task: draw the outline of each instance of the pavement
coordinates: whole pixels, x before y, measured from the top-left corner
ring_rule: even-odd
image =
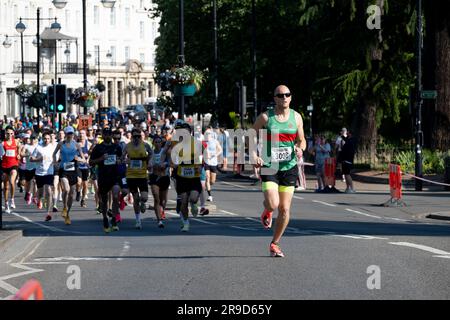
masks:
[[[428,182],[423,182],[423,186],[422,191],[415,191],[415,180],[413,177],[404,175],[402,181],[402,197],[411,195],[418,196],[422,195],[442,198],[444,203],[440,211],[430,210],[433,206],[430,207],[430,203],[426,201],[421,201],[405,202],[406,206],[401,209],[415,217],[423,217],[431,219],[445,220],[450,221],[450,193],[444,186],[435,184]],[[387,202],[390,198],[389,194],[390,190],[389,185],[389,172],[370,170],[356,170],[352,175],[354,187],[357,194],[372,193],[386,193],[386,201],[379,203],[380,206]],[[257,184],[250,166],[246,166],[239,178],[234,173],[227,173],[225,176],[229,179],[244,181],[250,180]],[[307,186],[307,190],[302,192],[313,192],[317,188],[315,175],[306,172]],[[433,181],[443,183],[444,179],[443,175],[430,175],[423,178]],[[344,181],[340,180],[336,180],[336,189],[342,192],[346,189],[346,185]]]

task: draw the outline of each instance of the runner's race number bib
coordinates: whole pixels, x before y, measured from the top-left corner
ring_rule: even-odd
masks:
[[[160,165],[161,160],[161,156],[159,153],[158,155],[154,155],[154,161],[153,159],[154,165]]]
[[[16,150],[14,149],[10,149],[6,150],[6,156],[9,157],[15,157],[16,155]]]
[[[142,167],[142,160],[130,160],[130,163],[129,168],[134,169],[141,169]]]
[[[115,165],[116,163],[116,155],[108,155],[106,159],[104,161],[104,165]]]
[[[64,169],[64,171],[75,171],[75,163],[73,162],[66,162],[63,167]]]
[[[187,178],[193,178],[197,176],[198,176],[196,169],[194,166],[190,166],[186,167],[180,167],[180,171],[182,171],[178,174],[182,177]]]
[[[281,147],[279,148],[272,148],[271,151],[271,161],[273,162],[277,162],[290,161],[291,159],[292,153],[292,149],[288,147]]]

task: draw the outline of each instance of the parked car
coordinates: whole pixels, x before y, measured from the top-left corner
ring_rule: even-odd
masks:
[[[136,105],[127,105],[124,111],[124,117],[129,118],[135,121],[141,122],[147,120],[147,110],[144,106],[140,104],[136,104]]]
[[[98,117],[100,114],[100,121],[106,119],[109,121],[113,120],[114,118],[117,122],[118,121],[122,120],[122,116],[120,110],[114,106],[110,106],[108,107],[103,107],[98,110],[100,111],[96,113],[96,120],[98,123]]]
[[[160,120],[163,118],[164,114],[164,107],[161,106],[156,103],[149,103],[144,105],[145,109],[146,107],[147,112],[150,112],[150,115],[152,119]]]

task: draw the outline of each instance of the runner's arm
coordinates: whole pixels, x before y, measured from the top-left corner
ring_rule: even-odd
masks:
[[[75,159],[80,162],[86,163],[86,158],[85,160],[84,155],[81,148],[79,144],[76,144],[76,147],[79,154],[79,156],[75,156]]]
[[[53,153],[53,163],[56,163],[57,161],[56,156],[61,147],[61,143],[63,142],[59,142],[56,147]]]
[[[259,130],[264,128],[266,125],[268,121],[268,116],[266,112],[260,114],[256,120],[253,126],[253,128],[256,132],[254,139],[254,145],[258,145],[258,140]],[[262,166],[263,162],[263,160],[259,157],[257,153],[257,149],[253,150],[251,150],[250,159],[253,159],[252,160],[256,167],[258,167]]]

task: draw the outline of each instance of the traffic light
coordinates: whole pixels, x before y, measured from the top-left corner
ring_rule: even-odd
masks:
[[[64,113],[67,112],[67,94],[66,85],[64,84],[57,84],[56,87],[56,92],[55,96],[56,104],[56,112],[60,113]],[[50,104],[54,102],[50,101]]]
[[[48,106],[46,111],[48,112],[46,113],[53,113],[54,111],[54,94],[53,85],[47,87],[47,106]]]

